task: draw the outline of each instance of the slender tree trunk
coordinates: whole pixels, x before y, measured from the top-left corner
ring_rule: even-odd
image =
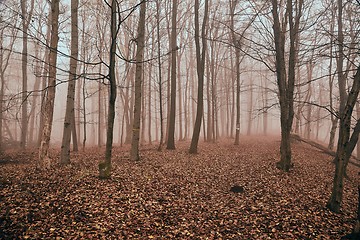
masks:
[[[263,100],[264,113],[263,114],[263,131],[264,135],[267,135],[268,131],[268,99],[268,87],[266,79],[265,79],[264,83]]]
[[[78,151],[78,141],[77,132],[76,125],[75,114],[75,110],[74,108],[74,112],[72,120],[72,133],[73,151],[76,152]]]
[[[338,42],[338,50],[337,69],[339,89],[340,98],[339,117],[340,115],[339,130],[339,134],[335,159],[334,161],[336,165],[334,178],[332,192],[331,196],[326,206],[333,212],[339,212],[340,210],[343,194],[343,179],[346,173],[346,167],[358,137],[360,124],[359,126],[358,123],[353,132],[353,136],[350,137],[351,119],[353,110],[359,93],[360,85],[360,67],[358,67],[351,90],[348,96],[346,92],[346,77],[344,76],[343,69],[344,54],[343,47],[344,42],[343,27],[343,4],[342,0],[337,0],[338,18],[338,34],[337,38]]]
[[[358,67],[357,70],[352,87],[347,98],[344,103],[340,102],[341,109],[344,109],[340,113],[339,136],[335,158],[334,160],[336,165],[334,178],[332,191],[331,196],[326,206],[332,211],[338,213],[340,210],[341,205],[343,196],[343,180],[346,173],[346,168],[350,158],[353,150],[358,140],[360,129],[360,120],[358,120],[351,136],[350,135],[351,121],[352,113],[358,97],[360,89],[360,67]],[[342,0],[338,0],[338,5],[340,9],[342,5]],[[341,29],[342,24],[340,22],[339,27],[339,33]],[[340,35],[339,41],[341,42],[342,38]],[[342,16],[341,12],[339,12],[339,16]],[[339,64],[337,68],[342,68]]]
[[[59,36],[58,38],[59,1],[60,0],[51,0],[51,38],[50,42],[49,65],[48,88],[47,95],[44,112],[44,126],[42,134],[41,142],[39,150],[39,167],[43,167],[47,168],[50,167],[50,160],[48,157],[48,151],[50,142],[50,138],[52,129],[53,118],[54,104],[56,84],[57,51]]]
[[[29,144],[33,144],[34,139],[35,119],[36,114],[34,113],[36,112],[37,100],[39,95],[38,93],[34,93],[32,97],[31,109],[29,115],[30,120],[29,125],[30,126],[29,133],[28,142]],[[39,90],[41,79],[39,75],[40,75],[40,65],[37,61],[35,68],[36,73],[34,87],[34,91],[39,91]],[[35,54],[38,59],[40,59],[39,52],[38,50],[35,50],[36,53]]]
[[[134,161],[140,161],[139,150],[140,127],[141,107],[141,102],[142,98],[141,96],[143,76],[143,60],[145,40],[145,25],[146,5],[146,1],[141,3],[140,10],[140,14],[138,27],[137,46],[136,61],[135,84],[135,95],[134,116],[133,131],[131,148],[130,153],[130,159]]]
[[[140,144],[143,145],[145,144],[146,140],[145,141],[146,118],[146,107],[145,102],[146,98],[145,93],[145,81],[144,83],[145,77],[145,72],[146,71],[142,70],[142,74],[141,89],[141,108],[139,109],[142,109],[140,113],[141,122],[140,125],[141,126],[140,131]],[[143,70],[145,66],[143,64]],[[136,86],[136,83],[135,84]]]
[[[148,137],[149,143],[151,146],[152,142],[152,101],[152,96],[153,98],[152,91],[152,76],[153,68],[152,64],[147,65],[149,66],[148,87]],[[151,36],[152,40],[151,57],[152,59],[154,56],[155,47],[154,45],[156,40],[155,37],[155,33],[153,30]]]
[[[330,54],[329,70],[329,74],[328,72],[329,78],[329,91],[330,109],[334,109],[333,98],[333,75],[332,77],[333,71],[333,57],[332,59],[333,51],[334,30],[335,26],[335,8],[336,7],[332,8],[332,13],[330,25],[330,45],[329,52],[330,50],[329,56]],[[335,149],[334,148],[335,140],[335,136],[338,123],[338,118],[332,114],[330,115],[331,121],[331,127],[329,141],[328,148],[331,150]]]
[[[177,73],[176,75],[177,67],[176,61],[177,49],[177,40],[176,42],[177,35],[176,31],[177,25],[176,23],[177,19],[177,0],[173,0],[172,3],[172,11],[171,44],[171,80],[170,85],[171,85],[170,108],[169,123],[167,143],[167,149],[171,150],[175,149],[175,125],[176,105],[176,81]]]
[[[251,77],[250,82],[251,80],[250,85],[250,95],[248,101],[249,99],[248,108],[248,121],[247,134],[248,136],[251,135],[252,119],[253,102],[253,80]]]
[[[210,63],[210,58],[208,55],[206,59],[207,59],[206,70],[207,74],[205,74],[209,77],[207,77],[206,90],[206,95],[207,113],[207,126],[206,124],[207,130],[206,141],[211,143],[213,134],[212,129],[212,119],[213,113],[212,115],[211,98],[210,88],[211,86],[211,80],[210,67],[212,67]]]
[[[12,135],[10,131],[7,126],[6,122],[4,120],[4,107],[5,85],[5,72],[8,66],[9,66],[9,62],[14,44],[17,37],[17,29],[14,29],[13,34],[10,39],[9,44],[6,49],[11,51],[5,51],[4,44],[4,32],[5,28],[1,28],[3,29],[0,29],[0,83],[1,81],[0,88],[0,153],[3,149],[3,140],[4,135],[3,126],[4,125],[8,133],[10,139],[8,140],[12,141],[14,140]],[[0,13],[0,22],[3,20],[2,16]]]
[[[98,127],[97,131],[98,135],[98,147],[102,147],[100,146],[104,143],[102,143],[102,116],[102,109],[101,105],[102,101],[102,84],[100,80],[98,83]],[[102,71],[102,64],[100,64],[99,69],[100,74]],[[101,46],[101,43],[100,44]]]
[[[236,120],[235,135],[235,139],[234,143],[235,145],[239,145],[240,137],[240,83],[241,85],[240,78],[240,58],[241,42],[240,44],[241,38],[236,38],[235,33],[234,21],[235,9],[238,2],[239,1],[233,1],[235,2],[230,2],[230,9],[231,13],[230,17],[231,25],[232,33],[231,31],[232,41],[233,42],[235,49],[235,61],[236,67],[235,65],[236,73],[236,92],[235,90],[236,96]]]
[[[162,97],[163,93],[162,88],[162,72],[161,51],[161,44],[160,39],[161,41],[160,30],[160,0],[157,0],[156,3],[157,11],[156,16],[157,26],[156,30],[157,34],[157,52],[158,58],[157,56],[158,68],[158,76],[159,100],[159,104],[160,124],[160,138],[159,142],[158,151],[162,150],[163,141],[164,137],[164,129],[163,124],[164,120],[163,117],[163,104]]]
[[[83,120],[83,136],[82,147],[82,151],[85,151],[85,147],[87,139],[87,120],[86,103],[86,97],[87,99],[86,92],[86,80],[84,77],[82,85],[82,100]],[[85,73],[85,70],[84,71]]]
[[[45,115],[44,113],[46,100],[47,88],[46,90],[49,71],[50,52],[50,48],[46,48],[45,51],[44,56],[42,76],[41,82],[42,80],[41,87],[42,91],[41,94],[40,115],[39,128],[37,142],[37,146],[40,147],[41,143],[42,135],[45,123]],[[52,17],[50,12],[47,17],[47,23],[46,28],[47,26],[46,39],[46,44],[50,46],[51,36],[51,23]]]
[[[118,4],[116,0],[112,0],[111,5],[111,24],[110,28],[111,32],[110,41],[110,52],[109,57],[110,61],[109,68],[109,84],[110,82],[109,91],[110,91],[109,96],[108,114],[107,129],[107,133],[105,155],[105,161],[100,163],[99,164],[99,177],[103,179],[110,178],[111,174],[111,160],[112,154],[113,134],[115,114],[116,90],[117,90],[116,85],[116,78],[115,71],[116,61],[115,63],[116,50],[117,26],[117,10]]]
[[[230,109],[231,114],[230,131],[230,138],[234,138],[234,134],[235,118],[235,103],[236,99],[235,94],[236,96],[235,89],[237,89],[233,87],[236,83],[236,75],[234,79],[234,74],[232,71],[232,83],[230,87],[231,93],[231,111]],[[231,64],[233,70],[234,68],[233,62],[234,64],[234,62],[232,57],[231,58]],[[232,54],[232,50],[230,55],[233,56]],[[235,59],[235,65],[237,61]],[[236,64],[235,67],[236,69]]]
[[[239,145],[240,139],[240,92],[241,88],[240,73],[240,49],[237,48],[240,46],[237,46],[235,50],[236,60],[236,92],[236,121],[235,136],[235,140],[234,144],[237,145]]]
[[[182,90],[181,71],[181,53],[178,53],[177,60],[177,67],[178,71],[177,72],[178,90],[178,102],[179,109],[178,113],[179,125],[179,140],[182,141],[183,139],[183,129],[182,108],[183,104],[182,95]]]
[[[208,19],[208,0],[205,0],[204,14],[201,31],[202,47],[200,45],[200,37],[199,14],[199,0],[195,0],[194,6],[195,10],[195,35],[196,57],[197,69],[198,87],[197,110],[193,134],[189,152],[193,154],[197,153],[198,143],[200,134],[201,126],[201,122],[203,118],[203,98],[204,78],[206,50],[207,46],[206,41],[206,26]]]
[[[150,63],[149,67],[148,86],[148,139],[150,146],[152,143],[152,121],[151,119],[152,115],[152,111],[151,107],[152,103],[152,92],[151,94],[152,88],[152,66]],[[154,33],[152,33],[152,39],[154,39]],[[151,54],[153,57],[153,53]],[[153,51],[153,47],[152,50]]]
[[[23,47],[22,54],[22,111],[21,132],[20,147],[25,150],[26,146],[26,142],[28,127],[28,98],[27,75],[28,75],[27,71],[28,57],[28,32],[29,24],[31,20],[34,7],[34,0],[31,0],[29,13],[26,11],[27,5],[27,1],[23,0],[21,3],[22,25],[22,43]]]
[[[65,117],[63,134],[61,150],[60,159],[60,164],[66,164],[70,163],[70,150],[71,134],[73,129],[74,119],[74,111],[75,93],[77,77],[77,69],[78,47],[78,10],[79,0],[71,0],[71,50],[70,67],[68,88]]]
[[[80,146],[82,145],[81,140],[81,99],[82,93],[81,95],[82,83],[83,83],[82,78],[80,81],[79,79],[79,84],[77,84],[76,91],[76,95],[75,93],[76,99],[76,108],[77,110],[75,116],[76,114],[76,130],[77,134],[78,146]],[[81,68],[83,68],[82,72],[84,75],[84,66]]]
[[[185,86],[184,103],[185,108],[184,115],[184,140],[188,139],[188,133],[190,122],[190,118],[189,116],[191,112],[190,110],[190,106],[188,97],[189,87],[189,72],[191,71],[186,71],[186,82]],[[187,69],[189,69],[189,66],[187,66]]]

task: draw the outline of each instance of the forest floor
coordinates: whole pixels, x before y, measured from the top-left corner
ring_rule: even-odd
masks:
[[[304,143],[297,142],[293,143],[293,157],[294,167],[288,174],[276,169],[275,163],[279,158],[279,138],[271,137],[242,137],[240,146],[234,146],[232,141],[228,140],[217,143],[199,143],[199,154],[193,155],[187,154],[189,142],[178,142],[176,151],[165,150],[158,152],[155,145],[141,146],[141,162],[131,162],[128,157],[129,146],[113,148],[113,170],[111,179],[101,181],[98,177],[98,164],[104,157],[104,148],[90,148],[83,152],[73,153],[70,166],[58,166],[46,171],[35,170],[37,152],[28,152],[7,151],[5,156],[0,156],[0,239],[197,239],[337,239],[351,232],[355,221],[357,201],[356,175],[357,169],[349,165],[348,174],[351,179],[345,181],[344,199],[341,213],[335,214],[324,208],[331,192],[334,168],[331,157]],[[244,186],[244,193],[231,193],[230,188],[235,185]],[[59,150],[52,150],[52,156],[55,160],[59,157]]]

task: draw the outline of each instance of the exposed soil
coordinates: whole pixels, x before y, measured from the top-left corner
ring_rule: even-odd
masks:
[[[231,140],[217,143],[199,143],[199,154],[193,155],[188,154],[188,142],[177,142],[177,150],[157,152],[155,145],[141,146],[141,162],[131,162],[128,158],[128,147],[115,147],[113,151],[113,173],[111,179],[101,181],[98,177],[98,164],[104,155],[104,149],[90,148],[83,152],[73,153],[71,165],[63,167],[58,166],[46,171],[36,170],[35,164],[38,153],[9,151],[5,155],[0,157],[0,239],[184,239],[338,239],[352,230],[356,215],[357,193],[355,177],[358,170],[349,164],[348,174],[351,179],[345,181],[344,199],[341,214],[335,214],[326,209],[325,205],[330,195],[332,184],[334,168],[332,157],[304,143],[293,142],[293,157],[294,167],[288,174],[276,169],[275,163],[279,158],[279,139],[272,137],[242,137],[240,146],[234,146]],[[53,150],[52,157],[57,160],[59,154],[57,150]]]

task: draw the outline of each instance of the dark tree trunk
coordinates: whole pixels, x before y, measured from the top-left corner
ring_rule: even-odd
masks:
[[[205,33],[208,16],[208,0],[205,0],[205,7],[201,33],[202,45],[202,50],[200,44],[200,37],[199,14],[199,0],[195,0],[195,6],[194,4],[195,12],[195,33],[196,55],[197,70],[198,82],[198,88],[197,109],[196,116],[193,134],[190,147],[189,152],[193,154],[197,153],[198,143],[200,134],[201,126],[201,122],[203,119],[203,98],[204,78],[205,64],[206,42]]]
[[[295,68],[297,56],[297,49],[299,37],[299,27],[302,11],[303,1],[301,0],[295,5],[296,9],[296,17],[293,16],[293,4],[292,0],[287,0],[286,10],[287,14],[287,19],[283,18],[283,22],[280,22],[280,17],[278,13],[278,4],[277,0],[272,0],[272,12],[274,20],[273,28],[274,32],[276,56],[276,69],[279,101],[280,105],[280,111],[281,115],[280,119],[281,127],[281,140],[280,153],[281,157],[280,161],[276,163],[277,167],[285,171],[289,171],[291,164],[291,155],[290,134],[292,127],[294,112],[294,97],[295,75]],[[287,30],[285,28],[287,20],[289,27],[290,43],[288,62],[287,64],[285,58],[286,34]]]
[[[141,110],[142,98],[141,94],[142,90],[143,70],[143,59],[145,39],[145,24],[146,4],[146,0],[141,4],[140,11],[140,15],[138,29],[137,45],[136,62],[135,85],[135,95],[134,114],[132,142],[131,146],[130,157],[131,160],[136,161],[140,160],[139,151],[140,126],[141,116]]]
[[[111,164],[112,150],[113,136],[113,132],[115,113],[116,91],[115,66],[116,45],[117,29],[117,20],[116,16],[117,10],[117,0],[112,0],[111,7],[111,41],[110,52],[109,77],[110,89],[108,110],[107,133],[105,155],[105,161],[99,164],[99,177],[103,179],[110,178],[111,174]]]
[[[171,88],[170,105],[169,128],[168,127],[167,149],[175,149],[175,126],[176,104],[176,81],[177,73],[176,75],[177,67],[176,60],[178,59],[176,58],[177,52],[177,46],[176,39],[177,35],[176,30],[177,26],[176,22],[177,16],[177,0],[173,0],[172,8],[172,25],[171,30],[172,28],[171,35]]]
[[[334,178],[332,192],[331,196],[326,206],[332,211],[338,213],[340,210],[343,194],[343,180],[346,173],[346,168],[350,158],[351,154],[355,147],[358,140],[358,136],[360,131],[360,120],[358,120],[350,138],[351,119],[353,110],[359,93],[360,87],[360,67],[358,67],[351,90],[350,91],[346,100],[345,104],[340,104],[344,106],[344,110],[340,113],[339,136],[337,147],[336,155],[334,160],[336,165]]]

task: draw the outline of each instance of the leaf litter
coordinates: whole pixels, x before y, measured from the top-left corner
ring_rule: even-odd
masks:
[[[140,162],[131,162],[128,157],[129,146],[113,148],[113,168],[111,180],[99,180],[97,165],[103,158],[103,149],[89,148],[84,152],[72,153],[71,165],[65,166],[54,166],[51,170],[41,171],[36,169],[36,153],[10,151],[0,158],[0,239],[191,239],[338,239],[352,230],[356,216],[357,190],[355,182],[356,170],[351,164],[348,168],[349,180],[345,180],[344,197],[341,214],[334,214],[324,207],[331,191],[334,169],[331,157],[303,143],[293,143],[293,168],[287,174],[274,167],[279,158],[279,142],[277,138],[270,137],[266,138],[244,137],[237,147],[229,140],[213,143],[199,143],[199,154],[193,155],[187,154],[189,142],[178,142],[177,150],[157,152],[156,146],[148,145],[142,146]],[[59,153],[56,149],[52,151],[52,158],[57,161]]]

